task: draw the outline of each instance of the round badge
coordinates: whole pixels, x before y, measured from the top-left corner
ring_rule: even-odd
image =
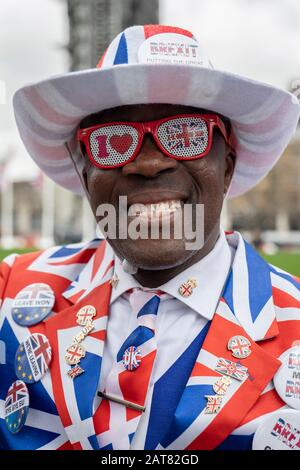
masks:
[[[20,345],[16,353],[15,360],[15,372],[18,378],[27,383],[31,383],[38,382],[44,375],[48,369],[51,360],[52,352],[50,344],[46,336],[42,334],[37,333],[30,336],[22,343]]]
[[[232,354],[235,358],[242,359],[246,358],[251,354],[251,350],[250,348],[251,344],[249,340],[245,337],[241,335],[237,335],[232,337],[231,337],[229,341],[227,346],[228,350],[231,350]]]
[[[300,410],[300,347],[296,346],[285,351],[280,357],[282,364],[275,375],[273,379],[274,385],[276,391],[280,397],[286,404],[295,409]]]
[[[134,346],[130,346],[130,347],[126,349],[123,355],[123,362],[124,366],[128,371],[132,371],[136,369],[140,366],[142,356],[141,351],[140,349]]]
[[[37,324],[47,317],[52,310],[55,300],[54,292],[49,285],[42,283],[36,283],[27,286],[18,293],[12,304],[12,316],[14,321],[21,326],[29,326]]]
[[[68,365],[75,365],[79,363],[84,356],[85,358],[86,352],[84,348],[84,347],[79,344],[73,344],[67,348],[65,355],[65,359]]]
[[[300,411],[288,410],[276,411],[266,417],[258,427],[253,438],[252,449],[255,450],[300,450]]]
[[[10,387],[7,393],[5,401],[5,420],[7,429],[13,434],[18,433],[25,423],[27,416],[29,408],[29,395],[28,390],[26,384],[22,381],[17,379]]]

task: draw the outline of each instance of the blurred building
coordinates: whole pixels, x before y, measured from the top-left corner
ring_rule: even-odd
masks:
[[[70,30],[70,39],[68,48],[70,53],[71,61],[70,70],[78,70],[86,68],[95,67],[107,46],[118,33],[129,26],[137,24],[150,24],[158,22],[158,0],[68,0],[68,10]]]

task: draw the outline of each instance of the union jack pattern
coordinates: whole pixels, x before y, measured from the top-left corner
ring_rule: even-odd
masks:
[[[128,409],[119,423],[119,435],[112,434],[109,425],[111,411],[110,404],[96,399],[105,339],[111,291],[110,280],[113,274],[114,256],[110,246],[104,241],[94,240],[87,244],[71,245],[20,256],[11,256],[1,264],[1,287],[0,341],[5,342],[5,361],[0,362],[0,449],[116,449],[121,435],[130,440],[135,432],[138,412]],[[226,234],[228,242],[235,252],[232,267],[212,321],[208,321],[179,357],[168,357],[168,367],[155,384],[148,404],[147,429],[142,449],[251,449],[253,436],[258,426],[268,414],[287,407],[274,390],[272,379],[280,364],[277,358],[300,338],[300,285],[299,280],[285,272],[267,264],[237,233]],[[30,406],[26,422],[16,439],[5,427],[5,400],[8,389],[15,380],[14,359],[19,346],[29,335],[42,333],[48,338],[53,352],[50,369],[41,380],[33,385],[29,384]],[[48,284],[55,294],[54,313],[41,323],[31,327],[22,327],[14,322],[12,316],[12,302],[20,290],[34,282]],[[244,336],[251,344],[251,355],[241,361],[231,378],[232,382],[222,400],[221,409],[216,413],[204,413],[208,402],[206,396],[214,395],[213,386],[234,361],[227,347],[228,341],[232,336]],[[86,355],[79,364],[85,372],[72,379],[68,374],[70,367],[64,360],[65,351],[82,328],[77,322],[76,314],[84,305],[95,305],[97,313],[93,320],[95,328],[84,340]],[[174,329],[174,338],[181,332]]]
[[[241,381],[245,379],[247,375],[247,368],[238,363],[233,362],[229,360],[227,360],[223,358],[219,358],[218,362],[217,362],[215,370],[220,373],[234,378]]]

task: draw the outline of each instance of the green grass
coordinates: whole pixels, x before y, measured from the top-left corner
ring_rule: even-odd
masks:
[[[300,252],[285,252],[283,251],[276,254],[272,255],[261,254],[266,261],[280,268],[285,270],[290,273],[300,277]],[[12,253],[21,253],[19,254],[35,251],[32,247],[32,249],[16,249],[8,250],[0,249],[0,260]]]
[[[266,261],[296,276],[300,276],[300,252],[282,252],[284,251],[271,255],[261,254]]]

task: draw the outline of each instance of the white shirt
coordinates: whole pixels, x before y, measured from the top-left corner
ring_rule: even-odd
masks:
[[[209,320],[213,317],[225,284],[231,266],[232,258],[231,251],[223,230],[220,235],[212,251],[202,259],[176,276],[166,283],[156,288],[165,292],[170,295],[161,301],[158,309],[155,332],[157,344],[157,351],[150,380],[145,404],[146,410],[141,417],[134,437],[130,449],[143,449],[145,441],[150,408],[146,403],[151,403],[153,386],[172,364],[185,350],[192,342]],[[104,348],[100,377],[99,390],[104,390],[107,377],[115,361],[118,351],[126,338],[137,327],[137,320],[131,309],[127,296],[123,295],[128,289],[141,286],[135,278],[123,270],[120,260],[116,256],[115,263],[115,273],[119,280],[116,287],[112,289],[106,341]],[[189,297],[181,296],[178,290],[181,284],[185,282],[190,278],[196,279],[197,285]]]

